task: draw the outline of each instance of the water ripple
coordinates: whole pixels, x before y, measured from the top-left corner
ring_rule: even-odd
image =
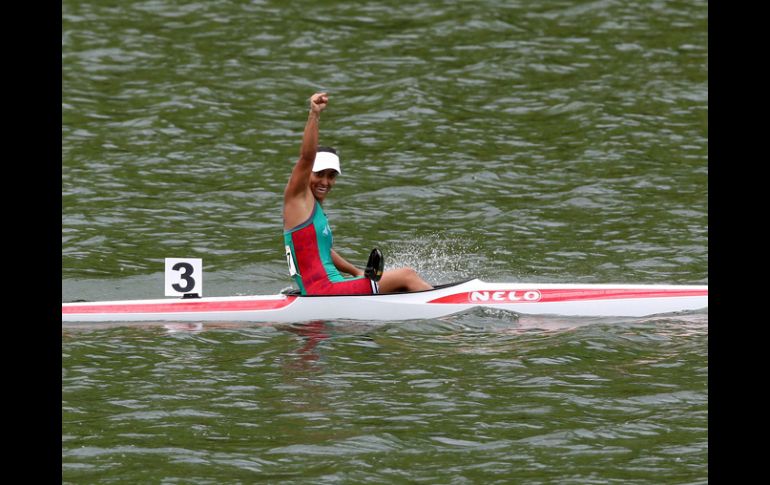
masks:
[[[413,266],[434,283],[480,276],[488,280],[585,282],[708,283],[708,10],[705,2],[516,2],[484,0],[483,5],[447,0],[388,2],[184,2],[149,0],[110,4],[64,1],[62,14],[62,298],[102,300],[158,297],[164,257],[204,257],[208,296],[276,292],[289,285],[281,250],[281,193],[298,152],[309,94],[328,89],[332,100],[322,122],[321,141],[340,149],[345,172],[326,204],[339,253],[360,265],[374,246],[384,249],[387,267]],[[102,481],[115,476],[138,482],[159,480],[348,483],[407,481],[582,483],[703,482],[707,481],[708,314],[644,319],[553,319],[482,309],[446,320],[371,324],[216,326],[178,324],[62,328],[62,469],[65,482]]]

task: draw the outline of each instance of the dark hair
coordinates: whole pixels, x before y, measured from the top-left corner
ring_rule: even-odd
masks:
[[[317,152],[328,152],[338,155],[336,149],[335,149],[331,147],[326,147],[320,146],[317,148]]]

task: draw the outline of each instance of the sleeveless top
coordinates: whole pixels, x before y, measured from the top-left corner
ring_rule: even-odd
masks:
[[[323,279],[333,282],[345,281],[345,279],[333,264],[331,253],[333,242],[333,235],[326,216],[319,202],[315,201],[314,208],[308,220],[289,230],[284,230],[284,241],[289,272],[303,294],[306,294],[306,288]]]

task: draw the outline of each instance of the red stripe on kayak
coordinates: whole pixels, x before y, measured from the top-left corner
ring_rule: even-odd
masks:
[[[250,300],[214,302],[178,301],[171,302],[135,304],[129,303],[106,305],[92,305],[62,306],[62,314],[122,314],[145,313],[182,313],[199,312],[271,310],[282,308],[287,306],[295,300],[295,295],[285,299],[265,300]]]
[[[532,303],[622,299],[642,299],[646,298],[708,296],[708,289],[584,289],[526,289],[524,290],[492,290],[464,292],[446,296],[429,301],[428,303],[451,304],[483,303],[492,304],[515,303]]]

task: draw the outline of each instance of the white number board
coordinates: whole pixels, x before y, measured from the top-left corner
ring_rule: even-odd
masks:
[[[202,296],[203,280],[202,263],[202,259],[198,258],[165,258],[165,296],[178,296],[186,294],[196,293],[198,296]]]

